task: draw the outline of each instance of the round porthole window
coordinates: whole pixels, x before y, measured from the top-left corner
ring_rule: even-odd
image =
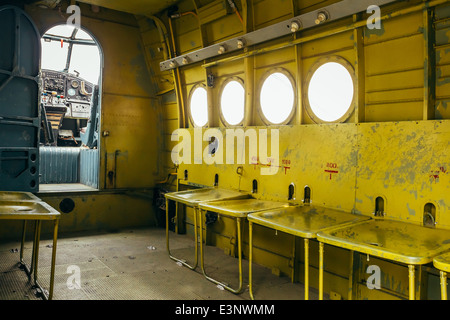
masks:
[[[207,92],[206,88],[202,85],[196,85],[192,90],[190,96],[189,104],[190,108],[190,117],[193,124],[197,127],[202,127],[206,125],[208,121],[208,111]]]
[[[294,113],[294,104],[295,98],[294,81],[288,72],[282,69],[277,69],[267,75],[263,82],[260,92],[260,105],[263,121],[268,124],[286,124],[292,117]]]
[[[241,80],[239,79],[232,78],[224,84],[221,95],[221,103],[220,103],[222,119],[225,124],[233,126],[239,125],[243,122],[244,118],[245,106],[245,90]]]
[[[354,92],[354,69],[346,60],[337,58],[332,60],[328,59],[324,62],[320,62],[313,68],[308,81],[306,105],[309,114],[315,122],[340,122],[345,121],[353,110]]]

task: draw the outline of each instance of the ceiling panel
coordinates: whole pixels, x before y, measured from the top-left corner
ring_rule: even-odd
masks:
[[[115,0],[82,0],[78,2],[82,2],[107,8],[120,11],[131,13],[137,15],[152,15],[157,13],[173,5],[180,0]]]

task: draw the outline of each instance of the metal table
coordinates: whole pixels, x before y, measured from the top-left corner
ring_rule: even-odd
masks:
[[[199,189],[195,189],[176,192],[168,193],[165,194],[166,200],[166,244],[169,255],[170,258],[193,270],[198,266],[198,240],[197,230],[198,226],[197,221],[197,214],[198,206],[201,202],[214,201],[218,201],[228,199],[240,199],[249,197],[248,193],[233,190],[216,188],[203,188]],[[193,265],[188,264],[185,260],[180,259],[173,256],[170,251],[169,238],[169,200],[176,202],[176,210],[175,217],[178,217],[178,205],[179,203],[194,209],[194,230],[195,244],[194,248],[195,252],[195,264]]]
[[[296,236],[304,238],[305,262],[304,282],[305,286],[305,300],[309,300],[309,240],[316,238],[316,234],[320,231],[339,226],[348,225],[370,219],[370,217],[352,214],[336,210],[321,207],[305,206],[286,208],[254,213],[248,215],[249,227],[249,289],[251,298],[254,299],[252,285],[252,249],[253,245],[252,234],[253,224],[257,224]]]
[[[403,222],[384,219],[373,219],[358,224],[331,230],[322,231],[317,234],[317,238],[320,242],[319,247],[320,263],[319,270],[320,283],[319,294],[323,299],[323,244],[326,243],[335,246],[375,256],[380,258],[394,261],[408,265],[409,271],[409,300],[415,300],[415,265],[423,265],[432,262],[433,258],[449,250],[450,250],[450,231],[441,229],[430,228],[410,223]]]
[[[206,274],[204,263],[203,238],[203,232],[200,232],[200,246],[201,266],[204,276],[210,281],[221,286],[231,292],[236,294],[241,292],[243,287],[242,256],[242,239],[241,230],[242,232],[241,224],[248,214],[260,211],[275,209],[291,206],[291,204],[284,202],[267,201],[254,199],[233,200],[225,201],[218,201],[206,203],[202,203],[199,205],[200,217],[200,224],[202,227],[202,213],[211,212],[235,219],[237,227],[238,252],[239,282],[239,287],[235,289],[219,281],[212,278]],[[206,224],[205,226],[205,233],[206,231]]]
[[[55,266],[58,226],[60,213],[49,205],[30,193],[12,192],[0,192],[0,220],[23,220],[23,228],[20,252],[20,263],[23,268],[29,277],[33,276],[34,280],[34,285],[40,289],[45,300],[51,300],[53,296]],[[54,221],[52,255],[49,294],[47,294],[38,281],[38,269],[39,247],[41,228],[42,221]],[[27,221],[30,220],[35,220],[35,225],[32,254],[30,267],[27,266],[23,259],[23,254]]]
[[[447,273],[450,272],[450,253],[446,253],[436,257],[433,259],[433,263],[434,267],[440,270],[440,275],[441,295],[441,299],[443,300],[447,300]]]

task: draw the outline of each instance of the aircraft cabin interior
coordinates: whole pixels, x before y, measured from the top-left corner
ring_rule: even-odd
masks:
[[[0,2],[0,300],[128,300],[181,301],[169,308],[168,315],[206,315],[208,309],[195,309],[187,301],[229,301],[213,312],[277,315],[271,300],[447,300],[450,265],[450,23],[450,0],[22,0]],[[242,305],[254,307],[243,312]]]

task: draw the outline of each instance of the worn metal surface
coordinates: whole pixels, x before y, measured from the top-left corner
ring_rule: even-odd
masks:
[[[233,200],[221,201],[215,201],[207,203],[200,203],[199,208],[204,211],[209,211],[217,213],[223,215],[235,218],[246,218],[249,213],[268,210],[274,209],[285,208],[291,205],[287,202],[266,201],[254,199],[244,199],[240,200],[234,199]]]
[[[318,207],[302,206],[296,207],[279,209],[253,213],[249,214],[247,218],[251,222],[290,234],[304,238],[316,238],[317,232],[336,227],[355,223],[370,219],[365,216],[351,214],[336,210]]]
[[[432,262],[433,258],[449,250],[450,250],[450,231],[425,227],[415,224],[397,221],[378,219],[374,219],[354,225],[330,230],[322,231],[317,234],[317,239],[321,242],[386,259],[408,264],[421,265]]]
[[[446,253],[444,254],[443,254],[434,258],[433,261],[433,265],[438,269],[443,271],[450,272],[450,253]]]
[[[38,197],[31,193],[27,192],[0,192],[0,201],[41,201]]]
[[[170,193],[166,193],[165,196],[168,199],[178,202],[183,203],[190,206],[198,206],[201,202],[216,201],[227,199],[229,200],[234,199],[240,199],[249,197],[249,194],[229,189],[204,188],[202,189],[198,189],[182,191]]]
[[[49,205],[42,201],[38,202],[24,201],[0,201],[0,219],[32,220],[53,220],[60,217],[60,213]]]

